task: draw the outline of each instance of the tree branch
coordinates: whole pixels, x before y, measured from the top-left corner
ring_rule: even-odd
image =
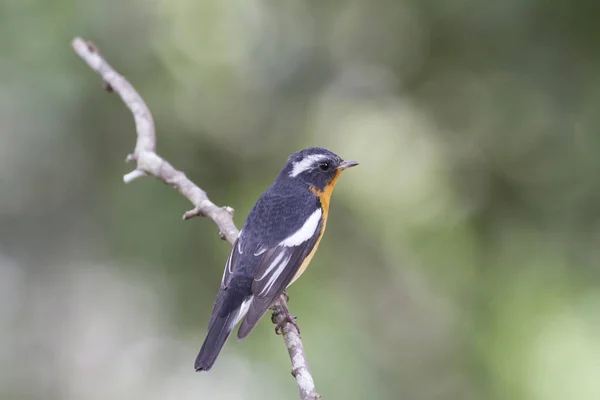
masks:
[[[117,93],[134,116],[137,138],[134,152],[126,157],[126,162],[135,163],[137,168],[123,177],[124,182],[128,183],[142,176],[150,175],[173,187],[193,204],[194,208],[183,215],[183,220],[198,216],[207,216],[219,227],[221,238],[233,245],[239,233],[233,221],[233,210],[230,206],[220,207],[211,202],[206,193],[189,179],[156,153],[156,139],[155,126],[151,112],[142,98],[128,81],[109,65],[94,45],[76,37],[72,42],[73,49],[88,65],[91,69],[101,76],[107,91]],[[310,400],[319,399],[303,348],[299,331],[295,325],[287,320],[287,305],[283,296],[272,307],[272,322],[281,327],[282,335],[292,363],[292,375],[296,378],[301,400]]]

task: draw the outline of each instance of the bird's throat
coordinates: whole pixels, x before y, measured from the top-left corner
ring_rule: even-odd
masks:
[[[314,194],[318,196],[321,204],[323,214],[324,226],[326,224],[329,209],[330,199],[338,178],[341,172],[338,170],[330,181],[323,190],[321,190],[313,186],[310,187],[310,189]]]

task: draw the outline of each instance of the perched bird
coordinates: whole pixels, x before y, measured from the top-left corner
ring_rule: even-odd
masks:
[[[338,155],[324,148],[315,147],[302,150],[291,155],[274,182],[260,197],[247,217],[227,261],[208,325],[208,332],[195,363],[195,369],[207,371],[211,368],[230,334],[238,322],[242,321],[238,333],[239,340],[246,337],[273,303],[278,300],[287,287],[300,277],[313,257],[326,226],[331,195],[339,175],[345,169],[359,164],[354,161],[344,161]]]

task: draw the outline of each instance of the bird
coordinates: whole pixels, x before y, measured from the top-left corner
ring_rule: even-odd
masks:
[[[298,151],[290,156],[274,181],[258,199],[248,215],[234,244],[227,260],[208,324],[207,334],[195,362],[195,371],[207,371],[211,369],[235,326],[241,321],[237,336],[241,340],[247,337],[268,309],[277,301],[287,288],[303,274],[313,257],[325,230],[328,217],[331,195],[342,170],[358,165],[357,161],[344,161],[341,157],[329,150],[321,147],[311,147]]]

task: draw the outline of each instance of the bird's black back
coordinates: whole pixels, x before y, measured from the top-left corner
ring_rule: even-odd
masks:
[[[298,183],[278,179],[263,193],[250,212],[245,223],[242,228],[242,234],[244,238],[244,251],[257,251],[263,247],[273,247],[301,228],[308,218],[320,205],[320,199],[304,185]],[[234,271],[234,275],[241,274],[248,276],[254,276],[256,266],[253,261],[258,261],[257,257],[244,257]]]

